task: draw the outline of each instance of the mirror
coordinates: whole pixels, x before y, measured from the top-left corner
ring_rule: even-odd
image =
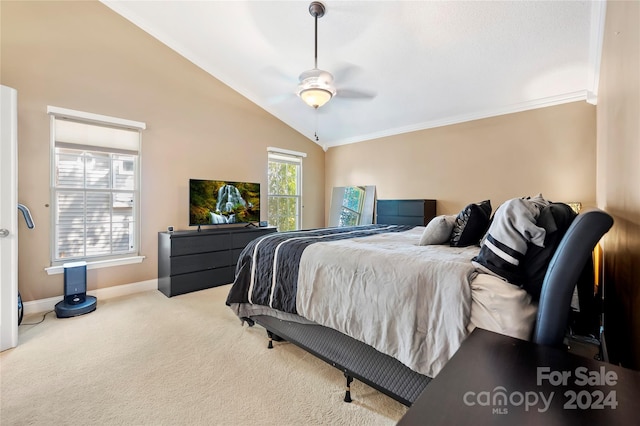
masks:
[[[375,194],[375,186],[356,186],[334,187],[332,191],[331,205],[329,215],[328,227],[347,226],[364,225],[373,223],[374,216]]]

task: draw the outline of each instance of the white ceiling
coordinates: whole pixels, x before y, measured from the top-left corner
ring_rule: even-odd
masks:
[[[302,134],[320,144],[323,148],[433,127],[578,100],[594,99],[596,93],[605,5],[599,1],[323,1],[327,12],[318,21],[318,68],[333,72],[338,93],[329,103],[317,110],[311,108],[295,95],[299,74],[314,67],[314,19],[307,10],[311,1],[120,1],[102,0],[106,5]],[[376,95],[372,98],[353,95],[358,94]]]

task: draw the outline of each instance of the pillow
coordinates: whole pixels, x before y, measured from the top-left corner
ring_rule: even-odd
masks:
[[[522,200],[526,200],[533,209],[537,209],[531,213],[537,218],[540,214],[541,210],[551,203],[543,197],[541,192],[534,197],[526,196],[528,197],[521,197]],[[480,241],[480,246],[482,247],[486,238],[489,233],[491,226],[495,216],[495,212],[494,215],[490,219],[488,228],[486,232],[483,236]],[[496,211],[500,209],[499,206]]]
[[[530,198],[513,198],[500,205],[495,213],[484,240],[479,254],[472,260],[475,265],[484,271],[486,269],[512,283],[520,282],[521,263],[528,251],[528,247],[532,244],[539,247],[544,247],[546,233],[546,229],[536,224],[541,210],[549,202],[535,201]]]
[[[456,217],[453,229],[450,238],[450,245],[453,247],[464,247],[478,244],[488,227],[491,215],[492,208],[489,199],[478,203],[468,204]]]
[[[514,283],[519,285],[529,293],[536,302],[539,298],[542,285],[550,261],[565,233],[576,216],[575,212],[567,204],[550,202],[548,206],[543,208],[537,220],[536,224],[546,230],[546,234],[543,248],[529,243],[527,251],[521,264],[520,282]]]
[[[550,204],[550,201],[546,200],[541,193],[540,193],[533,197],[524,197],[522,198],[528,201],[528,202],[538,210],[538,214],[546,207]]]
[[[423,246],[428,245],[437,245],[446,243],[449,239],[452,232],[456,217],[455,215],[441,215],[432,219],[426,226],[421,238],[419,245]]]

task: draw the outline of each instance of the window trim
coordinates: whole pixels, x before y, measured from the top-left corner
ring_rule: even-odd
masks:
[[[63,273],[63,264],[71,261],[82,260],[87,261],[87,269],[94,269],[142,262],[145,257],[140,255],[141,241],[140,242],[141,230],[140,213],[141,200],[142,130],[146,129],[146,124],[142,122],[52,106],[47,106],[47,113],[50,117],[50,206],[56,206],[55,198],[56,194],[55,188],[56,158],[55,154],[56,144],[55,124],[57,119],[66,119],[83,123],[105,127],[111,127],[128,130],[135,130],[140,134],[138,143],[136,180],[137,186],[134,191],[138,193],[134,207],[134,212],[136,224],[133,237],[136,243],[136,252],[125,254],[116,254],[94,257],[88,257],[59,260],[54,260],[56,247],[55,213],[52,209],[50,216],[50,223],[51,235],[49,243],[50,249],[50,266],[44,268],[48,275]],[[74,149],[91,149],[96,147],[87,147],[77,144]]]
[[[307,153],[273,147],[267,147],[267,170],[269,167],[269,162],[274,161],[285,163],[287,162],[298,165],[299,171],[297,178],[298,182],[297,186],[299,190],[297,195],[298,199],[297,225],[296,230],[302,229],[303,217],[303,212],[304,208],[303,203],[303,159],[307,157]],[[268,203],[271,196],[278,197],[280,196],[285,197],[284,195],[278,194],[270,194],[269,189],[269,185],[267,185],[267,201]]]
[[[146,258],[146,256],[138,255],[133,256],[109,259],[103,260],[87,261],[87,270],[116,266],[140,263]],[[64,271],[64,264],[60,264],[44,268],[48,275],[62,274]]]
[[[52,106],[47,106],[47,114],[51,116],[70,119],[79,121],[92,123],[98,125],[103,125],[136,130],[146,130],[146,123],[120,118],[74,110]]]
[[[306,158],[307,154],[303,152],[296,151],[285,149],[274,147],[267,147],[267,151],[269,155],[271,153],[278,154],[282,154],[294,157],[300,157],[301,162],[302,158]]]

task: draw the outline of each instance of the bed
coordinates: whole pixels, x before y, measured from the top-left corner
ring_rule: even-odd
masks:
[[[480,327],[545,345],[560,346],[564,337],[575,285],[596,244],[612,225],[612,218],[600,209],[588,209],[562,223],[553,207],[567,206],[546,201],[539,196],[508,200],[492,214],[489,202],[471,203],[457,215],[435,217],[426,227],[382,224],[343,228],[328,228],[271,234],[253,241],[242,251],[227,302],[239,318],[251,326],[256,323],[266,328],[269,347],[273,347],[273,341],[286,340],[299,346],[342,371],[346,379],[345,401],[351,402],[350,384],[355,377],[409,407],[446,363],[473,328]],[[534,266],[533,271],[522,272],[525,264]],[[517,267],[503,259],[515,260]],[[506,250],[512,256],[502,256]]]

